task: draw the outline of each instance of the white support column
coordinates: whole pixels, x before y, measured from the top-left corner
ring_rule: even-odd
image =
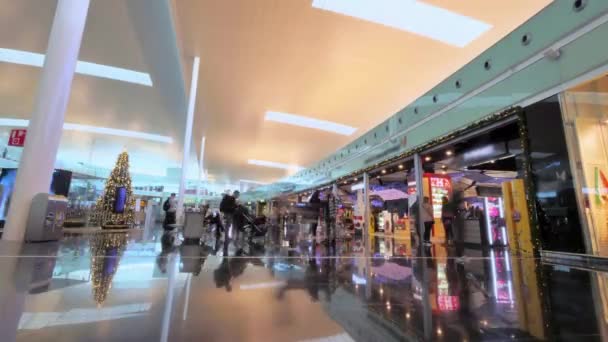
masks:
[[[50,185],[63,128],[65,112],[70,95],[72,82],[75,70],[89,6],[89,0],[59,0],[56,9],[47,47],[47,51],[39,83],[38,91],[28,129],[26,141],[19,165],[7,220],[2,239],[19,241],[23,240],[28,216],[33,196],[38,193],[48,193]]]
[[[206,181],[206,175],[204,169],[204,155],[206,139],[204,135],[201,139],[201,149],[199,159],[199,171],[198,175],[197,194],[197,200],[203,202],[200,200],[201,196],[201,191],[202,181],[204,177]]]
[[[362,236],[364,237],[364,241],[367,243],[369,242],[370,218],[370,204],[369,200],[370,192],[369,185],[369,175],[366,171],[363,175],[364,193],[364,213],[363,217],[364,221]]]
[[[191,82],[187,112],[187,117],[183,153],[181,175],[178,193],[177,223],[183,223],[185,189],[187,172],[188,170],[188,161],[190,153],[192,134],[193,119],[196,102],[197,87],[198,81],[200,59],[197,55],[194,59],[191,78]]]

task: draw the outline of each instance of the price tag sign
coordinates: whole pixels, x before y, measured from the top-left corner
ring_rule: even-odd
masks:
[[[23,147],[25,142],[27,130],[25,129],[12,129],[10,135],[8,143],[9,146]]]

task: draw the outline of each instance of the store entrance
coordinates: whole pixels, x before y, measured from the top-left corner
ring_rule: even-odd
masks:
[[[416,201],[416,196],[415,191],[410,192],[410,185],[415,183],[415,173],[413,160],[412,158],[396,162],[380,169],[370,172],[369,188],[370,200],[370,235],[393,237],[402,240],[407,240],[411,238],[411,233],[416,231],[414,221],[411,220],[412,206]]]
[[[460,243],[471,246],[509,246],[532,251],[529,236],[530,232],[522,169],[522,152],[517,122],[511,122],[473,136],[467,139],[457,141],[421,155],[424,173],[423,180],[423,196],[429,199],[432,205],[434,222],[431,234],[431,241],[435,243]]]

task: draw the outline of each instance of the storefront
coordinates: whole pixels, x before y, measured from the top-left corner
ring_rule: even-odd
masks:
[[[558,95],[553,96],[525,108],[509,110],[491,117],[387,161],[367,170],[369,199],[365,199],[363,188],[352,188],[363,181],[363,175],[344,177],[338,181],[342,188],[351,186],[356,227],[358,217],[364,216],[366,202],[369,204],[369,233],[398,237],[422,234],[423,229],[414,230],[416,224],[415,214],[419,200],[428,199],[432,207],[434,222],[431,233],[431,242],[438,243],[452,242],[480,248],[508,246],[514,252],[535,253],[541,250],[578,253],[585,253],[585,239],[578,208],[583,202],[587,221],[593,218],[592,224],[597,226],[602,217],[608,218],[596,205],[608,200],[608,169],[582,175],[573,174],[571,166],[574,162],[569,154]],[[580,194],[576,194],[575,183],[589,180],[598,181],[593,185],[584,185]],[[608,239],[596,233],[597,246],[607,246]],[[589,201],[590,189],[595,189],[594,204]],[[420,159],[418,172],[415,166],[415,157]],[[419,197],[417,189],[418,182],[423,190]],[[583,163],[594,156],[581,157]],[[604,157],[603,165],[608,167],[608,158]],[[596,232],[606,232],[605,228]]]
[[[608,257],[608,75],[604,75],[579,85],[565,91],[560,97],[571,164],[576,166],[573,170],[576,193],[576,201],[581,217],[581,224],[586,233],[587,251],[597,256]]]
[[[410,184],[415,181],[413,160],[410,158],[401,160],[369,172],[370,220],[370,234],[374,234],[382,236],[393,237],[401,240],[410,239],[412,225],[410,221],[411,215],[411,208],[415,201],[415,190],[412,194]]]

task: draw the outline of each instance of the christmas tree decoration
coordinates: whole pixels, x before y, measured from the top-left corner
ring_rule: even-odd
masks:
[[[97,304],[101,305],[107,298],[113,278],[116,272],[123,253],[126,247],[128,234],[122,233],[113,233],[111,234],[104,233],[95,235],[91,242],[91,267],[92,291],[93,297]]]
[[[131,181],[131,177],[129,173],[129,157],[126,151],[119,155],[115,166],[106,182],[104,193],[98,200],[96,206],[96,221],[105,229],[123,229],[132,227],[134,220],[134,210],[135,200],[132,193]]]

